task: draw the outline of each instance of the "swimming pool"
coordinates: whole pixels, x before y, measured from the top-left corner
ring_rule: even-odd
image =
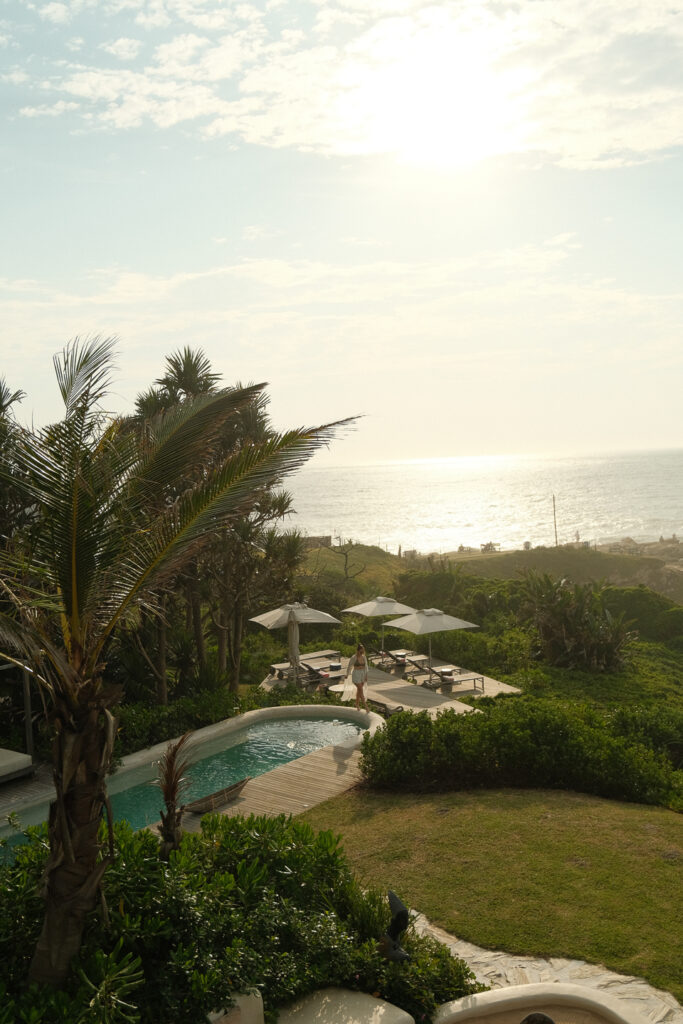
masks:
[[[183,803],[216,791],[246,775],[255,776],[328,745],[358,747],[363,731],[373,732],[384,722],[378,715],[336,706],[316,705],[293,705],[293,706],[258,709],[195,731],[191,740],[198,755],[193,758],[202,781],[193,778],[191,786],[182,796]],[[153,784],[158,775],[158,762],[169,745],[165,742],[124,757],[121,766],[108,779],[108,789],[116,819],[127,818],[136,829],[157,821],[163,804],[158,787]],[[48,785],[41,800],[15,808],[22,828],[45,821],[54,790]],[[275,735],[272,727],[276,725],[285,732],[278,742],[280,760],[272,761],[267,749]],[[0,838],[6,838],[13,844],[21,839],[14,830],[3,822],[0,826]]]
[[[186,774],[187,786],[182,792],[181,803],[186,803],[215,792],[247,776],[255,777],[325,746],[358,740],[362,732],[361,725],[338,718],[330,719],[317,718],[313,719],[271,720],[251,725],[229,737],[229,745],[192,763]],[[152,780],[139,783],[111,796],[112,811],[116,820],[127,819],[135,829],[158,822],[163,805],[158,785]]]

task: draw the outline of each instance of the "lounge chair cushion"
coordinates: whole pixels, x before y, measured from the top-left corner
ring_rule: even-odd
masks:
[[[33,766],[31,756],[26,754],[6,749],[0,748],[0,781],[14,778],[27,773],[31,771]]]

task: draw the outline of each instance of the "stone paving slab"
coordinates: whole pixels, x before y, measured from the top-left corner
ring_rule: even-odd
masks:
[[[461,940],[432,924],[420,913],[413,918],[417,933],[429,935],[446,945],[453,953],[468,964],[479,981],[493,988],[542,982],[577,984],[598,991],[603,991],[630,1004],[633,1009],[656,1024],[683,1024],[683,1009],[671,993],[653,988],[642,979],[612,972],[600,965],[593,965],[577,960],[553,957],[547,958],[514,955],[499,951],[490,951]]]

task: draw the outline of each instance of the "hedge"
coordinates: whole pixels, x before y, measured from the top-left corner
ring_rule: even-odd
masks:
[[[403,712],[390,718],[382,729],[363,739],[361,769],[371,785],[408,791],[445,790],[503,786],[566,789],[623,800],[683,808],[683,773],[675,770],[667,751],[676,725],[673,721],[658,734],[652,717],[643,715],[640,721],[599,711],[584,705],[563,704],[527,697],[479,701],[480,713],[462,715],[448,709],[432,720],[426,712]]]

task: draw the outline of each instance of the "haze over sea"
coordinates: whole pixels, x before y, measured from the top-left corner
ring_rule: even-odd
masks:
[[[629,537],[638,542],[655,541],[662,537],[683,536],[683,449],[574,456],[472,456],[351,466],[307,467],[286,483],[297,513],[285,522],[309,535],[324,535],[379,546],[393,553],[414,549],[424,553],[456,551],[461,544],[478,550],[481,544],[493,542],[505,549],[554,544],[553,495],[556,501],[557,539],[560,544],[577,540],[600,544]]]

